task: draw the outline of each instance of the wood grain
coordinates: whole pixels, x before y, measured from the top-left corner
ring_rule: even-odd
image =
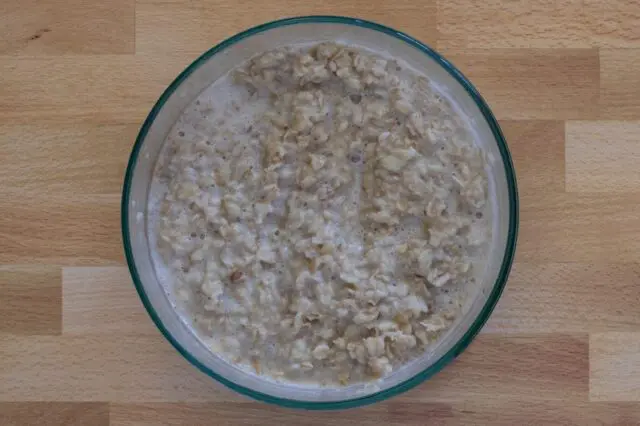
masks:
[[[442,52],[468,77],[484,96],[498,119],[537,120],[591,119],[598,117],[599,75],[599,63],[597,51],[592,49],[486,49],[466,50],[446,49]]]
[[[401,401],[422,402],[451,402],[484,401],[488,403],[494,399],[514,399],[525,398],[530,401],[559,400],[563,399],[576,400],[583,400],[588,396],[589,364],[589,353],[588,338],[586,334],[523,334],[514,335],[502,335],[484,334],[478,337],[460,357],[448,367],[417,388],[399,397]],[[504,375],[508,371],[508,380]]]
[[[40,122],[63,123],[67,122],[128,123],[140,124],[166,87],[197,55],[187,53],[178,53],[161,57],[154,55],[94,55],[72,56],[68,55],[23,57],[0,57],[0,82],[2,89],[0,100],[0,119],[3,124]]]
[[[255,403],[213,403],[117,404],[111,404],[110,420],[112,426],[167,426],[218,425],[223,426],[263,424],[277,425],[288,424],[322,425],[333,426],[355,423],[365,426],[390,425],[431,425],[442,426],[465,425],[514,425],[521,424],[544,425],[632,425],[640,423],[640,407],[631,403],[599,403],[577,402],[570,404],[565,401],[520,401],[497,399],[488,404],[481,401],[469,401],[458,403],[418,403],[384,402],[371,407],[334,413],[315,412],[311,413],[269,407]]]
[[[382,424],[399,426],[403,425],[414,426],[423,425],[428,418],[429,424],[439,424],[443,421],[452,420],[454,415],[451,406],[437,403],[415,404],[398,402],[384,403],[362,409],[343,411],[338,415],[332,412],[315,412],[311,414],[300,410],[290,410],[253,403],[242,402],[242,403],[185,404],[181,403],[136,405],[128,404],[113,404],[110,415],[112,426],[141,426],[212,425],[229,426],[241,424],[245,425],[262,424],[302,424],[310,426],[335,426],[353,423],[365,426],[373,426]]]
[[[126,402],[201,401],[225,401],[242,399],[197,370],[178,354],[158,331],[153,337],[124,332],[119,335],[100,334],[49,336],[5,336],[0,341],[0,352],[2,356],[2,367],[0,371],[0,401],[51,401],[62,402],[103,401]]]
[[[32,335],[56,335],[61,333],[61,320],[62,288],[61,271],[59,267],[44,265],[0,265],[0,317],[0,332],[6,333]]]
[[[640,4],[636,1],[552,0],[450,0],[399,1],[329,0],[320,3],[273,0],[262,2],[215,0],[27,0],[0,4],[0,308],[0,425],[279,425],[426,425],[640,425],[640,290],[640,177],[638,170],[640,118]],[[521,221],[516,263],[503,296],[485,328],[465,352],[429,381],[398,397],[363,409],[324,413],[293,411],[251,401],[222,387],[187,363],[156,330],[136,294],[123,259],[119,214],[122,177],[135,135],[154,102],[182,69],[204,51],[238,31],[271,19],[301,14],[358,15],[400,29],[437,48],[472,80],[501,122],[516,167],[521,205]]]
[[[63,297],[62,318],[62,329],[65,334],[101,334],[105,333],[120,334],[148,334],[156,337],[158,332],[145,310],[136,292],[127,267],[64,267],[62,277],[62,293]]]
[[[590,399],[594,401],[640,401],[640,361],[638,357],[640,350],[640,332],[612,332],[610,333],[593,333],[590,337],[590,395]]]
[[[178,51],[200,54],[224,39],[246,28],[287,16],[316,15],[332,15],[355,16],[376,21],[384,24],[402,29],[428,43],[436,43],[436,19],[435,0],[423,0],[419,2],[408,0],[400,0],[392,2],[378,2],[372,9],[368,0],[329,0],[321,2],[303,2],[292,0],[271,0],[260,4],[260,12],[255,14],[255,2],[248,0],[229,2],[225,0],[216,0],[204,2],[195,2],[187,0],[139,0],[136,7],[137,37],[137,51],[143,53],[173,52]],[[165,29],[160,32],[156,29],[160,27]]]
[[[628,193],[640,190],[640,168],[637,167],[640,162],[640,123],[634,122],[595,122],[568,122],[566,126],[566,192],[585,192]]]
[[[533,263],[519,262],[514,265],[508,284],[508,288],[483,331],[493,333],[578,333],[637,330],[640,326],[640,317],[634,308],[640,304],[640,293],[637,286],[640,281],[640,265],[634,264],[578,263]]]
[[[565,123],[561,121],[533,120],[501,120],[500,125],[507,141],[517,174],[518,188],[521,193],[528,194],[539,192],[563,192],[565,188]]]
[[[45,195],[30,195],[14,188],[3,188],[3,196],[0,200],[0,241],[0,264],[25,264],[34,263],[76,265],[121,265],[125,262],[121,245],[119,213],[120,209],[120,194],[90,196],[81,194],[67,195],[53,192]]]
[[[638,200],[625,194],[601,193],[578,194],[542,192],[520,193],[520,229],[517,256],[517,260],[536,263],[551,262],[574,262],[615,264],[620,263],[632,263],[637,261],[637,254],[640,249],[640,207]]]
[[[636,71],[640,65],[640,49],[601,49],[600,54],[601,72],[600,95],[601,117],[605,119],[631,119],[640,120],[640,75]]]
[[[438,0],[438,47],[490,48],[578,48],[601,47],[640,47],[640,6],[635,2],[616,0],[605,2],[597,0],[564,0],[560,2],[552,0],[521,0],[511,1],[491,0],[480,2],[472,0]]]
[[[88,425],[95,426],[109,426],[109,404],[103,403],[27,402],[0,402],[0,423],[4,426],[45,426],[49,425],[82,426]]]
[[[85,0],[27,0],[19,2],[3,2],[0,6],[0,55],[36,55],[134,53],[135,45],[135,0],[119,0],[104,2]]]
[[[87,124],[33,123],[31,124],[20,124],[0,125],[0,159],[7,159],[0,170],[0,180],[5,188],[0,188],[0,193],[11,188],[18,188],[31,194],[63,194],[70,196],[81,194],[118,194],[121,190],[124,172],[130,149],[139,128],[138,124]]]

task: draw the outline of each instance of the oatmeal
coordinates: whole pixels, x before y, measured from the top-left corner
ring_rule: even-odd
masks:
[[[149,221],[162,268],[168,271],[172,290],[200,338],[216,353],[231,363],[278,380],[342,386],[383,377],[425,352],[459,317],[467,289],[474,286],[474,271],[482,266],[482,251],[490,235],[487,201],[487,180],[484,155],[474,142],[464,121],[429,80],[402,63],[364,50],[332,43],[323,43],[311,46],[294,46],[263,53],[226,77],[227,89],[214,82],[185,112],[167,138],[164,156],[159,162],[154,179],[158,202],[156,219]]]

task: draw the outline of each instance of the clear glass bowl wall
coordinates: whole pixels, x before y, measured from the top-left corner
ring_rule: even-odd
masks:
[[[302,17],[273,22],[240,33],[209,50],[180,74],[161,96],[141,128],[130,158],[125,179],[122,202],[122,229],[126,256],[134,283],[146,309],[162,333],[184,357],[205,373],[233,389],[255,399],[295,408],[322,409],[348,408],[382,400],[409,389],[434,374],[464,350],[488,318],[506,282],[515,248],[518,219],[518,209],[515,176],[506,143],[495,119],[483,99],[461,73],[431,49],[412,38],[387,27],[353,18],[333,17]],[[478,282],[477,292],[467,305],[465,313],[436,345],[421,357],[394,372],[375,386],[355,385],[339,388],[321,388],[278,383],[250,374],[227,363],[208,350],[184,323],[157,279],[151,259],[147,235],[146,208],[152,173],[167,134],[187,105],[218,78],[256,54],[281,46],[323,40],[331,40],[363,46],[403,60],[424,73],[447,92],[468,119],[479,144],[496,159],[490,170],[490,195],[492,203],[493,234],[485,270]]]

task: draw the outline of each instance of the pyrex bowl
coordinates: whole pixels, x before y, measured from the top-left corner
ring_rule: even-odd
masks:
[[[354,407],[380,401],[412,388],[440,370],[466,348],[486,321],[505,286],[515,249],[518,220],[518,205],[515,175],[504,137],[488,106],[470,82],[451,64],[432,49],[407,35],[384,26],[353,18],[320,16],[285,19],[264,24],[235,35],[206,52],[181,73],[160,97],[145,121],[135,142],[126,173],[122,201],[122,229],[126,257],[135,286],[148,312],[162,333],[184,357],[206,374],[234,390],[256,399],[289,407],[312,409],[330,409]],[[323,388],[279,383],[250,374],[222,360],[203,345],[180,318],[170,299],[158,281],[152,263],[147,235],[146,207],[152,172],[166,136],[185,107],[204,89],[221,76],[254,55],[280,46],[322,40],[334,40],[379,50],[407,62],[424,73],[446,91],[467,117],[479,143],[495,160],[489,171],[492,207],[493,231],[485,270],[478,282],[477,290],[466,307],[466,311],[436,345],[421,357],[396,371],[373,386],[356,385],[338,388]]]

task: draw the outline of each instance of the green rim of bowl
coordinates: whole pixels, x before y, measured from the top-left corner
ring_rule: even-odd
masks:
[[[241,32],[225,40],[203,54],[183,71],[168,87],[160,97],[145,120],[137,137],[129,160],[125,176],[121,206],[121,223],[126,259],[137,291],[147,311],[160,331],[182,356],[203,372],[231,389],[254,399],[286,407],[312,410],[343,409],[366,405],[384,400],[411,389],[432,376],[458,356],[471,342],[483,326],[493,310],[504,288],[510,271],[515,250],[518,228],[518,199],[515,173],[509,151],[503,134],[493,114],[485,101],[477,90],[457,68],[431,48],[406,34],[376,23],[356,18],[336,16],[305,16],[282,19],[263,24]],[[129,232],[129,198],[133,174],[141,148],[151,125],[166,101],[190,74],[210,58],[243,39],[276,28],[285,26],[312,23],[334,23],[361,27],[380,32],[403,41],[431,58],[446,70],[467,92],[476,103],[491,129],[496,140],[504,167],[508,186],[509,212],[509,224],[506,248],[498,277],[484,306],[464,336],[446,353],[432,365],[409,379],[388,389],[365,396],[342,401],[320,402],[296,400],[276,397],[247,388],[231,381],[213,371],[196,359],[169,333],[157,314],[144,290],[134,260]]]

